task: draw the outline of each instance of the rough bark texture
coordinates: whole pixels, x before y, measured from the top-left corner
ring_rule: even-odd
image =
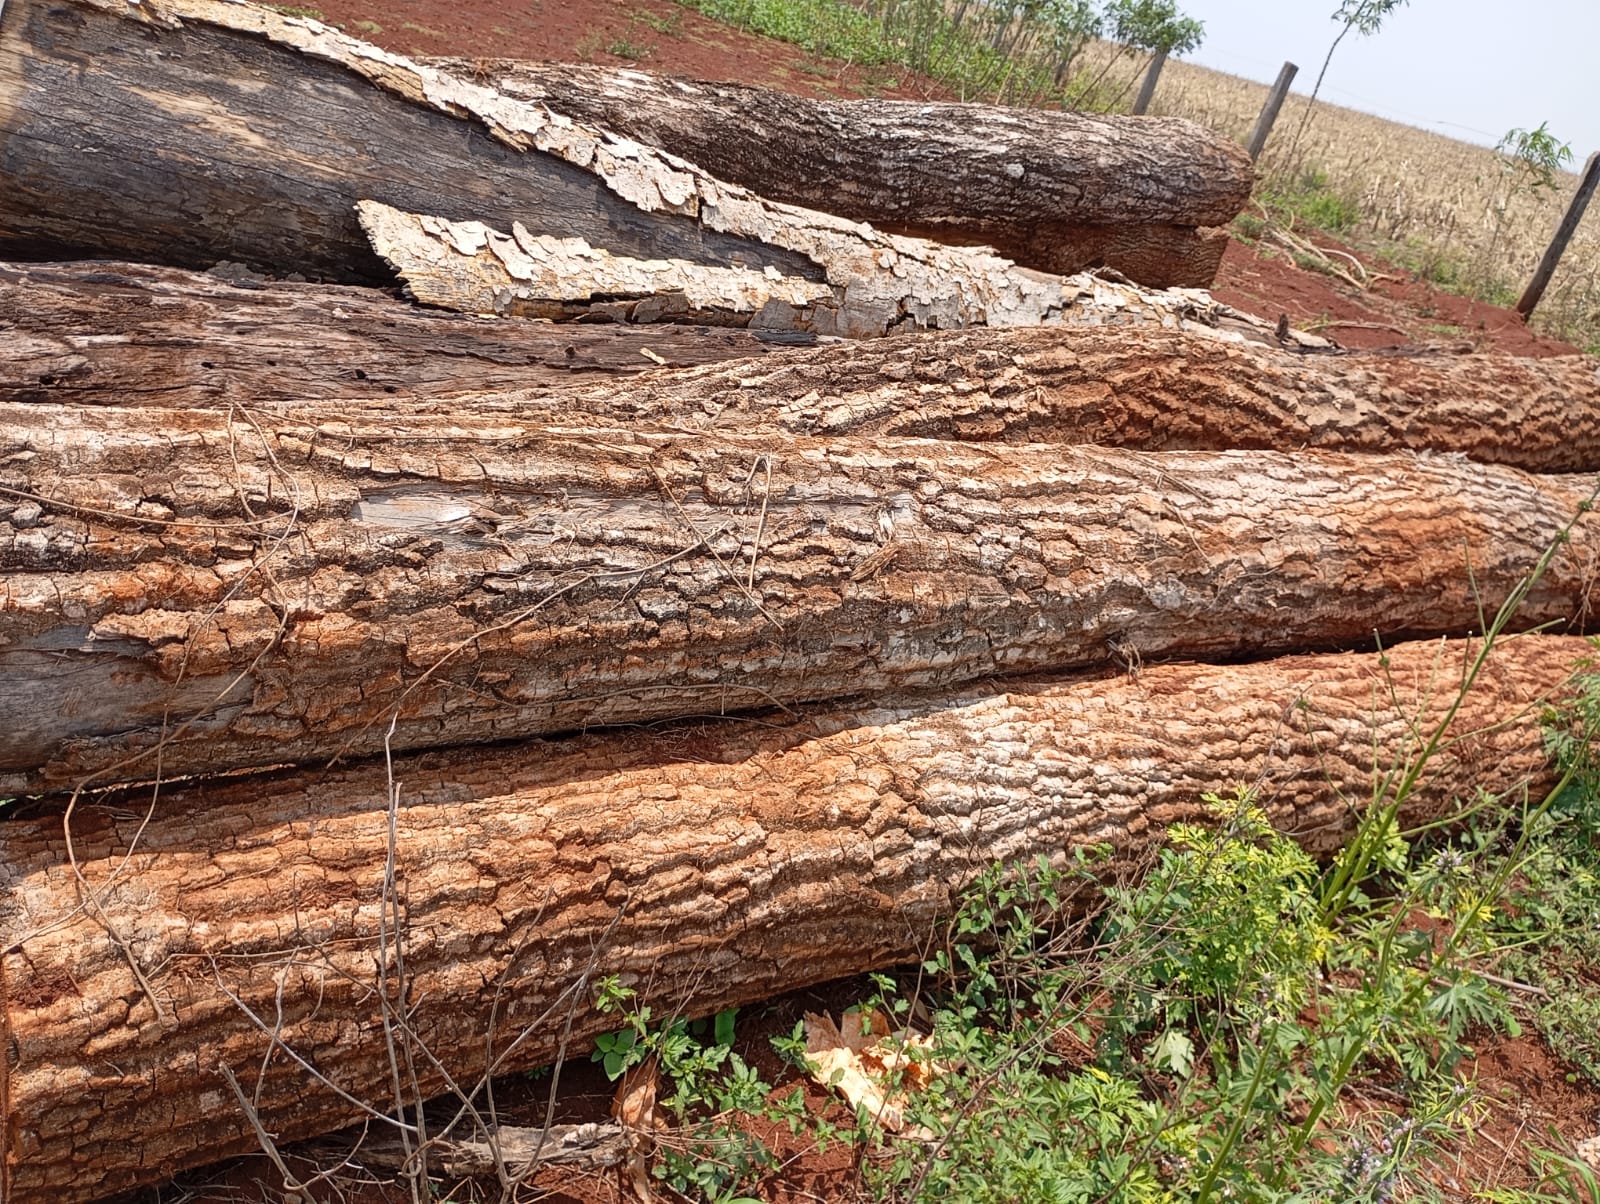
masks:
[[[8,1042],[4,1146],[13,1203],[81,1201],[251,1148],[253,1141],[217,1071],[228,1065],[251,1090],[261,1074],[264,1127],[285,1141],[348,1124],[355,1114],[253,1026],[229,991],[299,1056],[358,1099],[391,1102],[378,993],[406,1004],[414,1037],[469,1088],[493,1055],[504,1072],[553,1060],[571,1007],[573,1048],[617,1022],[589,1008],[593,978],[616,973],[662,1012],[694,1015],[919,955],[951,910],[954,893],[995,859],[1065,858],[1074,844],[1110,842],[1125,867],[1177,819],[1197,818],[1200,793],[1255,782],[1277,824],[1324,852],[1344,834],[1352,800],[1370,796],[1373,767],[1406,757],[1455,692],[1467,649],[1438,642],[1390,649],[1388,681],[1374,656],[1300,657],[1238,667],[1152,666],[1135,676],[818,715],[796,724],[734,724],[398,758],[397,869],[406,982],[380,936],[388,824],[386,775],[381,763],[168,789],[145,828],[146,797],[111,798],[78,808],[70,831],[94,908],[83,910],[57,815],[19,816],[0,826],[3,993]],[[1588,644],[1544,635],[1504,644],[1466,704],[1409,815],[1434,818],[1456,798],[1546,784],[1537,714]],[[424,1094],[442,1086],[433,1063],[418,1059]]]
[[[903,436],[976,441],[1092,443],[1155,450],[1322,447],[1331,450],[1435,450],[1540,471],[1600,471],[1600,361],[1585,356],[1538,360],[1496,355],[1408,354],[1304,355],[1187,332],[1075,328],[929,332],[881,342],[778,350],[760,364],[715,362],[767,354],[774,344],[737,330],[478,320],[418,310],[370,290],[303,284],[228,283],[213,276],[131,264],[0,265],[0,329],[7,341],[0,363],[0,400],[89,404],[298,408],[323,399],[359,404],[370,419],[389,407],[515,416],[524,421],[669,424],[688,429],[740,431],[762,428],[816,436]],[[707,367],[612,381],[657,365]],[[326,418],[347,412],[343,406],[317,408]]]
[[[1593,483],[1435,457],[1253,452],[1143,453],[1030,445],[1003,449],[919,440],[814,440],[791,436],[548,429],[508,419],[355,417],[318,422],[266,413],[0,405],[0,569],[6,573],[0,627],[8,689],[0,697],[0,791],[231,768],[378,750],[393,718],[395,748],[433,746],[902,689],[1126,658],[1259,655],[1412,634],[1466,633],[1513,588],[1587,497]],[[1519,622],[1583,621],[1595,590],[1596,520],[1586,517],[1519,615]]]
[[[872,223],[881,229],[963,245],[987,245],[1026,266],[1064,275],[1104,264],[1150,287],[1209,285],[1227,241],[1223,227],[1247,204],[1254,178],[1248,157],[1237,144],[1198,124],[1183,119],[1111,117],[975,104],[818,100],[745,85],[671,79],[626,69],[485,59],[425,60],[453,74],[491,81],[501,91],[679,155],[723,179],[776,200]]]
[[[871,343],[779,350],[759,363],[716,364],[575,390],[521,389],[471,398],[472,412],[514,414],[528,420],[652,423],[711,432],[766,428],[819,437],[912,437],[985,442],[1092,444],[1151,450],[1295,449],[1461,452],[1475,459],[1547,472],[1600,471],[1600,359],[1578,356],[1534,360],[1504,355],[1392,354],[1307,355],[1195,333],[1153,329],[1067,328],[931,332]]]
[[[536,234],[579,239],[616,255],[749,270],[795,280],[826,281],[837,296],[837,323],[816,325],[824,334],[872,335],[897,326],[1027,325],[1088,304],[1093,282],[1039,274],[978,248],[950,247],[876,231],[866,224],[765,199],[663,152],[349,38],[314,21],[224,0],[12,0],[0,35],[0,244],[47,242],[190,266],[226,259],[339,278],[385,276],[359,236],[352,207],[358,199],[510,233],[519,219]],[[1179,296],[1174,305],[1206,302]]]
[[[743,331],[664,325],[645,330],[618,326],[479,319],[424,310],[376,290],[343,286],[265,282],[142,265],[92,262],[28,265],[0,263],[0,401],[101,404],[293,406],[321,399],[408,401],[478,391],[564,387],[667,365],[675,367],[764,355],[773,344]]]

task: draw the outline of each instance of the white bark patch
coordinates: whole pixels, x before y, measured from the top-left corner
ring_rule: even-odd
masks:
[[[1147,290],[1090,276],[1054,277],[1018,268],[997,269],[990,278],[974,279],[955,271],[937,285],[890,246],[880,247],[871,262],[872,274],[832,287],[767,271],[716,267],[675,259],[645,260],[615,256],[580,239],[536,235],[517,222],[509,235],[476,221],[454,222],[431,215],[414,215],[369,199],[357,203],[358,216],[376,252],[402,276],[415,300],[427,304],[477,314],[533,313],[572,317],[590,304],[613,306],[621,300],[658,300],[658,305],[633,307],[625,316],[631,321],[702,316],[833,334],[880,335],[904,323],[948,328],[989,324],[1150,325],[1225,335],[1210,326],[1227,314],[1201,290]]]
[[[587,303],[604,297],[608,302],[676,295],[682,304],[657,316],[742,315],[746,320],[772,306],[800,312],[832,301],[833,291],[828,285],[782,275],[774,269],[719,268],[678,259],[640,259],[613,255],[581,239],[536,235],[517,222],[509,236],[475,221],[452,222],[437,217],[412,215],[373,201],[358,202],[358,215],[376,250],[403,274],[417,301],[469,312],[504,315],[516,308],[552,303]]]

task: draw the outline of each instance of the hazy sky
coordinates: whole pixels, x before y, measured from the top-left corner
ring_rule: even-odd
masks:
[[[1600,143],[1600,0],[1412,0],[1389,16],[1380,32],[1364,38],[1352,30],[1334,55],[1320,94],[1332,102],[1491,146],[1512,127],[1533,128],[1548,120],[1550,133],[1571,144],[1575,170]],[[1205,23],[1205,40],[1189,61],[1269,83],[1286,58],[1300,67],[1292,90],[1308,94],[1339,26],[1331,18],[1340,0],[1179,0],[1179,9]]]

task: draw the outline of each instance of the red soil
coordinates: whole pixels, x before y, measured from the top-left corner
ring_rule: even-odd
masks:
[[[1402,270],[1366,257],[1330,239],[1312,235],[1313,245],[1353,255],[1363,263],[1372,282],[1368,289],[1357,289],[1331,275],[1298,267],[1286,251],[1248,245],[1236,239],[1230,243],[1212,291],[1219,300],[1273,321],[1285,313],[1294,326],[1331,338],[1346,347],[1367,349],[1403,345],[1436,345],[1465,350],[1491,350],[1530,357],[1575,354],[1580,349],[1533,332],[1514,311],[1439,290]]]

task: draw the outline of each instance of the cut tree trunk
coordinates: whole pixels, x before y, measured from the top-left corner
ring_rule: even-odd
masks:
[[[1154,450],[1251,448],[1461,452],[1475,459],[1546,472],[1600,471],[1600,386],[1594,358],[1370,353],[1307,355],[1170,330],[1079,327],[931,332],[872,343],[779,350],[760,364],[717,362],[764,354],[774,345],[737,330],[476,320],[418,310],[370,290],[303,284],[234,283],[173,269],[91,263],[0,267],[0,401],[292,409],[304,417],[336,417],[357,403],[369,421],[386,409],[515,416],[519,421],[661,424],[706,431],[767,429],[814,436],[890,436],[985,441],[1087,443]],[[707,367],[613,381],[657,365]]]
[[[627,69],[486,59],[424,60],[453,74],[491,82],[503,92],[681,156],[722,179],[783,202],[866,221],[884,230],[961,245],[986,245],[1028,267],[1061,275],[1106,265],[1149,287],[1209,285],[1227,242],[1224,226],[1247,205],[1254,178],[1248,157],[1238,144],[1194,122],[1169,118],[1138,119],[986,105],[884,100],[841,101],[795,96],[747,85],[671,79]]]
[[[342,286],[267,282],[132,264],[84,262],[36,265],[0,264],[0,400],[105,405],[229,406],[296,406],[321,399],[407,401],[471,392],[537,387],[560,388],[668,365],[676,367],[764,355],[772,344],[741,330],[662,326],[649,329],[472,318],[424,310],[375,290]]]
[[[531,388],[395,409],[410,413],[468,406],[475,415],[514,415],[525,421],[655,424],[710,433],[764,429],[818,437],[908,437],[983,442],[1093,444],[1154,451],[1319,448],[1333,451],[1462,453],[1474,459],[1545,472],[1600,472],[1600,360],[1583,356],[1537,359],[1501,355],[1385,354],[1306,355],[1190,332],[1150,329],[1063,327],[1059,328],[930,332],[878,342],[778,350],[759,363],[716,364],[574,389]]]
[[[599,251],[639,261],[668,260],[744,276],[751,285],[779,279],[790,292],[825,281],[836,301],[814,319],[821,332],[870,336],[900,326],[1030,325],[1093,304],[1092,284],[1024,269],[987,252],[881,233],[862,223],[765,199],[666,153],[359,42],[317,22],[227,0],[10,0],[0,25],[0,250],[53,245],[192,267],[223,260],[341,279],[388,279],[355,222],[357,200],[506,232],[578,240]]]
[[[819,440],[786,435],[546,428],[508,417],[306,418],[232,411],[30,406],[0,406],[0,564],[8,590],[0,624],[7,689],[0,697],[0,791],[33,791],[376,751],[460,743],[955,683],[987,676],[1141,658],[1260,655],[1418,634],[1468,633],[1509,594],[1590,496],[1594,483],[1436,457],[1254,452],[1143,453],[1034,444],[1004,449],[911,439]],[[1527,600],[1518,621],[1582,623],[1596,592],[1597,520],[1586,516]]]
[[[965,884],[997,860],[1069,862],[1073,846],[1111,844],[1110,875],[1149,851],[1172,821],[1200,818],[1200,794],[1253,782],[1277,825],[1325,853],[1347,832],[1353,801],[1371,797],[1374,768],[1405,760],[1455,695],[1468,649],[1438,641],[1371,655],[1300,657],[1241,667],[1149,666],[1137,675],[817,715],[796,723],[718,724],[396,759],[395,881],[400,903],[385,898],[389,786],[383,763],[166,788],[146,825],[147,796],[84,800],[68,825],[83,888],[72,873],[59,814],[15,815],[0,827],[0,909],[7,935],[0,957],[6,1026],[4,1149],[12,1204],[83,1201],[250,1149],[255,1139],[218,1072],[227,1066],[259,1101],[263,1126],[282,1142],[341,1127],[358,1116],[318,1079],[385,1110],[393,1104],[383,1004],[426,1096],[444,1090],[443,1070],[468,1091],[490,1064],[505,1073],[575,1053],[617,1021],[591,1007],[595,979],[614,973],[660,1015],[696,1015],[922,955]],[[1405,815],[1430,820],[1478,793],[1547,789],[1538,714],[1589,646],[1582,640],[1535,635],[1498,648]]]

